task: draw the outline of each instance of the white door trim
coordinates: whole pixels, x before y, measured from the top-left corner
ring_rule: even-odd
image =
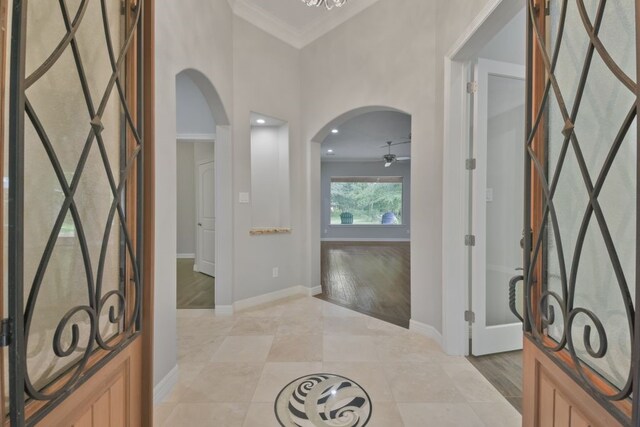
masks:
[[[467,97],[466,90],[468,61],[524,7],[522,0],[490,0],[444,57],[445,78],[444,85],[444,136],[443,159],[443,237],[442,241],[443,295],[443,348],[450,355],[468,355],[468,323],[464,321],[464,312],[468,306],[467,280],[469,273],[466,248],[464,242],[467,226],[466,180],[465,167],[467,138],[470,116],[467,106]]]

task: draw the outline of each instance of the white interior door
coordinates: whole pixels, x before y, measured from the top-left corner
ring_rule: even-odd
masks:
[[[509,305],[509,281],[516,273],[516,268],[522,267],[522,253],[519,243],[521,238],[523,217],[522,213],[524,186],[522,167],[524,159],[525,101],[525,66],[480,59],[476,68],[477,88],[474,105],[474,151],[476,162],[472,190],[472,227],[476,240],[472,258],[472,275],[471,298],[475,320],[472,327],[472,354],[479,355],[522,349],[522,323],[511,311]],[[521,301],[516,303],[521,312]]]
[[[198,164],[197,221],[197,265],[200,272],[211,276],[215,276],[215,178],[214,161]]]

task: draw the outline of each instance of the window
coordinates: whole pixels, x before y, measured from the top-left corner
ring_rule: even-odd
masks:
[[[403,177],[331,177],[331,219],[330,224],[335,225],[402,225],[403,192]]]

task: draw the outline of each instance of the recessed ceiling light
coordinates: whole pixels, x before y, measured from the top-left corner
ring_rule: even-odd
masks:
[[[328,148],[327,153],[334,153],[334,150],[333,149],[329,149]]]
[[[332,132],[334,134],[338,134],[339,132],[339,130],[337,129],[332,129],[331,133]]]
[[[257,119],[256,122],[258,124],[264,124],[267,122],[263,119]]]

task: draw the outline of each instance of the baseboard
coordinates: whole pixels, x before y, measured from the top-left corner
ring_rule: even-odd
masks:
[[[318,295],[322,293],[322,287],[320,286],[316,286],[311,288],[306,288],[307,290],[307,295],[311,297]]]
[[[433,326],[413,320],[411,318],[409,328],[410,330],[425,336],[437,342],[442,347],[442,336],[440,332],[436,330]]]
[[[194,272],[198,272],[200,271],[196,262],[194,262],[193,269]]]
[[[191,253],[178,253],[177,255],[177,259],[195,259],[195,254]]]
[[[216,305],[214,311],[215,315],[233,315],[234,313],[234,306],[232,305]]]
[[[308,288],[301,286],[294,286],[289,288],[246,299],[237,301],[233,305],[233,311],[241,310],[272,302],[295,295],[309,295]]]
[[[178,366],[176,365],[154,388],[153,394],[153,398],[154,404],[159,404],[163,402],[169,395],[172,391],[178,381]]]
[[[412,240],[409,238],[322,238],[321,241],[324,242],[409,242]]]

